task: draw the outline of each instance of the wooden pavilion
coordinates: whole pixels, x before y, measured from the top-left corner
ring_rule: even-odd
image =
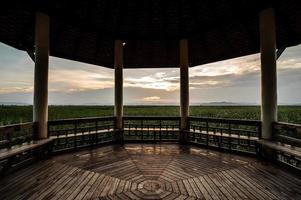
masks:
[[[35,63],[34,78],[34,93],[33,122],[0,127],[0,170],[3,175],[11,173],[0,180],[0,199],[180,199],[301,199],[301,180],[299,176],[301,165],[301,126],[277,121],[277,59],[285,49],[301,43],[301,2],[297,0],[239,0],[235,1],[223,0],[78,0],[71,1],[62,0],[11,0],[0,7],[0,42],[27,52]],[[248,55],[260,52],[261,58],[261,121],[219,119],[189,116],[189,67]],[[115,114],[111,117],[88,118],[48,121],[48,74],[49,56],[53,56],[107,67],[115,70]],[[180,67],[180,117],[133,117],[123,116],[123,68],[162,68]],[[144,144],[151,142],[171,142],[180,144]],[[72,153],[56,155],[67,151]],[[37,161],[28,167],[33,161]]]

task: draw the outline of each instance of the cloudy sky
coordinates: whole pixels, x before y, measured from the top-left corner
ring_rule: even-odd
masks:
[[[260,104],[260,75],[259,54],[248,56],[190,68],[190,104],[197,104],[211,102],[219,102],[224,101],[231,102]],[[92,65],[51,57],[50,59],[49,92],[49,104],[66,104],[70,105],[75,104],[94,104],[109,105],[113,104],[113,89],[114,83],[113,70],[98,66]],[[179,104],[179,68],[171,69],[130,69],[124,70],[124,103],[128,105],[133,104]],[[7,46],[0,42],[0,104],[7,103],[21,103],[32,104],[33,98],[33,73],[34,65],[32,61],[26,53]],[[286,50],[278,61],[278,97],[280,104],[292,104],[301,103],[301,45]]]

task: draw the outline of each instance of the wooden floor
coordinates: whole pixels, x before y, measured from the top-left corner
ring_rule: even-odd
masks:
[[[31,199],[35,200],[42,199],[141,199],[260,199],[266,200],[271,199],[301,199],[301,180],[273,165],[260,162],[255,159],[207,150],[196,147],[167,144],[162,145],[144,144],[130,144],[123,146],[110,146],[77,152],[54,157],[48,160],[40,162],[7,176],[0,181],[0,199]]]

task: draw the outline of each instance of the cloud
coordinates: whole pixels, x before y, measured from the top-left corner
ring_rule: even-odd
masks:
[[[179,86],[178,77],[173,77],[174,71],[170,74],[164,70],[158,70],[149,72],[146,76],[140,76],[139,78],[139,75],[146,73],[142,71],[137,69],[136,71],[135,69],[135,74],[133,73],[129,74],[125,76],[124,85],[125,87],[134,88],[138,87],[148,89],[152,89],[169,91],[174,91],[179,89]]]
[[[125,105],[129,105],[146,104],[174,104],[178,105],[179,103],[179,91],[172,91],[166,92],[165,90],[151,89],[136,87],[138,88],[131,88],[127,87],[125,88],[124,89],[124,101]],[[155,97],[153,96],[160,97],[160,100],[154,101],[152,101],[154,102],[142,100],[146,97]]]
[[[194,67],[189,69],[191,96],[191,102],[224,101],[222,100],[239,101],[258,102],[260,93],[260,58],[259,54],[252,55]],[[113,102],[114,78],[114,70],[93,65],[51,57],[50,61],[49,86],[50,96],[55,94],[55,98],[52,98],[57,104],[71,102],[87,102],[91,103],[95,98],[100,99],[105,99],[105,102]],[[165,69],[124,69],[124,97],[126,103],[147,103],[151,101],[155,103],[179,103],[180,72],[179,68]],[[26,53],[0,44],[0,71],[0,102],[3,99],[11,99],[18,94],[32,94],[33,88],[33,79],[34,63],[31,61]],[[301,45],[286,50],[277,62],[278,74],[279,101],[294,102],[299,102],[301,98],[300,94],[292,91],[299,91],[301,83],[301,49]],[[22,102],[22,95],[19,95],[20,101]]]
[[[79,70],[80,69],[72,70],[60,69],[57,69],[50,71],[49,84],[51,90],[56,91],[62,91],[69,92],[76,91],[95,90],[99,89],[112,88],[114,84],[113,79],[113,77],[108,75],[103,75],[100,73],[94,73],[87,71],[83,69]]]
[[[33,87],[10,87],[6,88],[0,88],[0,94],[5,94],[16,93],[20,92],[24,93],[28,93],[33,92]]]
[[[160,101],[162,99],[158,96],[151,96],[149,97],[145,97],[141,100],[148,102]]]
[[[225,81],[209,80],[208,81],[196,82],[197,83],[191,82],[189,83],[190,89],[197,89],[204,88],[221,86],[221,85],[225,86],[229,84],[229,82]]]

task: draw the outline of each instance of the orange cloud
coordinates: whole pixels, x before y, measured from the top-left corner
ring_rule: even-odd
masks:
[[[162,99],[158,96],[151,96],[149,97],[145,97],[141,100],[148,102],[160,101]]]

